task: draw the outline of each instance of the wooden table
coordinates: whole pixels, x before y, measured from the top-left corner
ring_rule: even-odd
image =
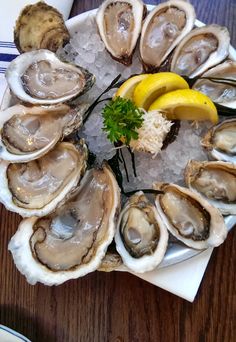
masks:
[[[45,342],[110,341],[122,342],[127,341],[155,342],[190,341],[228,342],[236,341],[236,294],[235,290],[236,276],[236,234],[232,230],[223,246],[215,249],[195,302],[191,304],[171,294],[141,280],[127,273],[114,273],[107,274],[96,272],[75,281],[70,281],[58,287],[47,287],[42,285],[30,286],[15,268],[11,256],[7,250],[8,241],[16,230],[20,217],[7,211],[1,205],[0,210],[1,223],[0,241],[0,323],[8,326],[24,334],[33,341]],[[231,34],[232,42],[236,47],[236,5],[235,0],[192,0],[196,8],[198,19],[208,23],[216,23],[227,26]],[[71,16],[98,6],[103,1],[95,0],[76,0],[72,9]],[[148,1],[153,4],[160,1]]]

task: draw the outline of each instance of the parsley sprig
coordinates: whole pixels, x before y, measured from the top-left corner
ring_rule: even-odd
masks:
[[[103,109],[102,113],[103,117],[103,129],[107,134],[108,139],[113,143],[118,143],[121,139],[124,144],[129,145],[131,139],[138,140],[138,134],[137,129],[141,127],[144,120],[143,117],[143,113],[131,100],[122,98],[117,96],[114,100],[109,101],[107,105]]]

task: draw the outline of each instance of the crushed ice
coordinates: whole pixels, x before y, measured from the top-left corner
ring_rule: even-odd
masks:
[[[124,187],[126,191],[137,189],[151,187],[153,181],[173,182],[183,184],[183,174],[185,166],[190,159],[205,160],[207,159],[205,152],[201,149],[200,142],[201,137],[209,127],[209,123],[204,122],[199,124],[198,128],[192,126],[190,122],[183,121],[178,135],[177,139],[153,159],[151,155],[146,153],[135,153],[136,166],[137,170],[137,177],[133,177],[130,155],[124,148],[123,151],[129,170],[130,182],[126,181],[124,169],[121,165],[124,182]],[[98,34],[96,24],[93,16],[88,16],[84,22],[80,26],[77,33],[72,37],[70,43],[58,52],[60,57],[67,61],[75,63],[87,69],[96,76],[96,84],[88,93],[81,97],[81,100],[91,103],[112,81],[119,74],[123,75],[121,79],[126,79],[134,74],[138,74],[142,72],[142,66],[139,60],[138,51],[134,53],[132,66],[127,67],[113,60],[105,49],[105,47]],[[78,134],[85,138],[91,152],[96,154],[98,162],[112,157],[115,153],[113,146],[106,137],[106,133],[102,131],[103,123],[101,115],[101,111],[104,104],[99,104]]]

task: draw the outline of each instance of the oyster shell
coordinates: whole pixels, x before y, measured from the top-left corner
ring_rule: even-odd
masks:
[[[207,79],[201,79],[194,83],[193,88],[194,89],[203,93],[209,97],[215,102],[230,108],[236,108],[236,87],[232,85],[225,83],[228,81],[224,81],[224,83],[217,82],[217,83]],[[236,62],[234,61],[228,60],[223,63],[216,66],[208,71],[201,76],[203,77],[215,77],[234,80],[236,81]]]
[[[116,235],[115,234],[116,249],[121,256],[124,264],[134,272],[141,273],[153,270],[163,259],[168,243],[168,232],[165,226],[161,220],[156,210],[155,206],[150,203],[141,190],[131,197],[129,199],[121,213],[118,221]]]
[[[35,161],[31,161],[27,163],[10,164],[9,162],[1,160],[0,165],[0,185],[1,189],[0,196],[0,202],[4,204],[7,209],[17,213],[24,217],[37,216],[43,216],[53,211],[58,204],[65,199],[68,194],[76,187],[85,170],[87,162],[87,148],[82,139],[80,143],[76,146],[70,143],[63,142],[56,145],[54,149],[44,156]]]
[[[146,12],[146,8],[144,4],[141,0],[105,0],[99,8],[96,17],[97,26],[101,37],[108,51],[114,59],[126,65],[130,65],[132,62],[132,56],[139,36],[141,31],[142,19]]]
[[[212,127],[203,138],[201,141],[201,145],[206,149],[210,157],[214,159],[234,163],[236,163],[236,119],[230,119],[222,122],[217,125]]]
[[[157,210],[161,218],[168,229],[174,236],[188,246],[197,249],[205,249],[209,247],[215,247],[220,245],[225,239],[227,235],[227,229],[223,217],[218,209],[214,207],[202,197],[186,188],[174,184],[156,183],[153,188],[163,191],[164,193],[157,196],[155,202]]]
[[[228,56],[229,52],[230,36],[228,31],[226,27],[222,27],[218,25],[208,25],[200,28],[196,28],[187,35],[184,38],[180,43],[174,52],[171,64],[171,71],[176,73],[182,75],[188,76],[192,78],[197,76],[201,74],[213,66],[220,63]]]
[[[54,147],[57,142],[65,136],[68,135],[81,126],[82,122],[83,116],[88,107],[87,105],[81,105],[74,109],[72,109],[66,105],[62,104],[57,106],[47,107],[39,107],[35,106],[31,107],[27,107],[20,105],[13,106],[0,113],[0,158],[12,162],[24,162],[36,159],[45,154]]]
[[[14,41],[16,46],[20,53],[26,52],[31,50],[46,49],[56,52],[58,48],[63,46],[69,41],[70,37],[69,33],[66,27],[62,16],[55,8],[48,5],[45,2],[41,1],[35,4],[26,6],[22,11],[19,16],[16,22],[16,25],[14,29]]]
[[[15,58],[9,65],[5,75],[10,89],[15,96],[24,102],[35,104],[45,104],[50,105],[68,101],[82,94],[91,88],[95,81],[95,77],[86,70],[81,67],[71,64],[63,62],[52,52],[48,50],[43,49],[35,51],[27,52]]]
[[[220,162],[202,162],[191,160],[187,165],[185,171],[185,181],[190,190],[194,191],[198,193],[206,199],[213,205],[220,210],[223,214],[228,215],[236,215],[236,165],[230,163]]]
[[[28,219],[22,221],[16,233],[12,238],[9,244],[9,248],[19,271],[25,275],[29,283],[34,284],[40,282],[49,285],[58,285],[70,279],[75,279],[96,270],[99,266],[106,252],[108,246],[114,237],[116,216],[119,209],[120,201],[120,192],[115,177],[108,167],[105,164],[102,169],[92,169],[87,172],[82,180],[80,187],[76,190],[70,200],[60,207],[52,214],[39,219],[35,217]]]
[[[184,1],[178,0],[171,0],[160,4],[153,9],[146,18],[142,28],[140,44],[140,53],[144,68],[148,71],[153,71],[159,68],[160,66],[172,51],[179,43],[187,33],[191,31],[194,25],[196,14],[195,16],[195,11],[192,5]]]
[[[122,261],[121,256],[116,252],[118,251],[111,251],[109,250],[110,246],[109,245],[108,250],[100,265],[98,269],[98,271],[107,272],[111,272],[116,270],[123,264]]]

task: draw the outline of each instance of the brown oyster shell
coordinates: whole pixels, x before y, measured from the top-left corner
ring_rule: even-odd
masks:
[[[57,51],[58,48],[63,46],[69,41],[70,37],[69,33],[65,25],[62,15],[53,7],[48,5],[42,1],[32,5],[27,5],[21,12],[16,22],[14,30],[14,41],[16,46],[20,53],[40,49],[47,49],[54,52]]]

